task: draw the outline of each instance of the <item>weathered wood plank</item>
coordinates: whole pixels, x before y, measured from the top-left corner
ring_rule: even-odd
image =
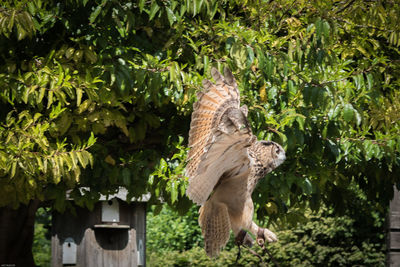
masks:
[[[400,249],[400,232],[390,232],[390,243],[389,241],[390,246],[389,249],[391,250],[396,249]]]
[[[390,207],[389,216],[400,216],[400,192],[394,186],[394,193],[393,198],[390,203]]]
[[[389,252],[389,259],[388,266],[393,267],[397,267],[399,266],[400,258],[400,252]]]
[[[391,230],[395,230],[400,229],[400,214],[389,214],[389,229]]]
[[[139,266],[146,266],[146,259],[145,255],[146,247],[146,203],[141,202],[143,203],[135,203],[135,212],[133,215],[135,223],[135,227],[137,236],[137,241],[136,239],[137,245],[137,249],[140,250],[137,254],[138,262]]]

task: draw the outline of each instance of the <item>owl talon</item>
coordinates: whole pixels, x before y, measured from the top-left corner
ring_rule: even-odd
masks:
[[[276,234],[266,228],[263,228],[259,227],[257,235],[257,244],[262,247],[264,246],[265,242],[266,241],[272,243],[270,242],[274,242],[278,241]]]
[[[267,241],[271,243],[273,242],[277,242],[278,240],[278,239],[275,233],[274,233],[268,229],[264,228],[264,236]]]

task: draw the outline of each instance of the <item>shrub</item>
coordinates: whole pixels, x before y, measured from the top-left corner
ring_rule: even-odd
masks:
[[[307,214],[308,221],[291,229],[277,231],[279,242],[268,245],[268,249],[278,263],[282,266],[384,266],[385,257],[384,232],[384,216],[379,216],[371,209],[370,213],[362,213],[362,208],[350,215],[336,216],[328,209],[324,209],[317,214]],[[148,245],[147,249],[148,263],[149,267],[184,266],[270,266],[273,262],[268,255],[263,256],[264,263],[260,263],[259,259],[243,247],[240,259],[236,263],[237,249],[233,244],[232,236],[226,249],[215,259],[209,259],[206,255],[199,239],[201,239],[196,214],[192,207],[188,217],[178,217],[173,211],[166,209],[157,217],[150,213],[148,223]],[[180,224],[187,223],[192,230],[186,234]],[[262,255],[263,251],[258,246],[253,248],[258,254]],[[197,240],[190,247],[190,240]],[[170,238],[175,235],[182,238]],[[159,227],[163,230],[155,231]],[[153,225],[155,221],[158,225]]]
[[[147,250],[150,251],[159,251],[170,250],[179,251],[188,250],[196,246],[202,246],[202,240],[201,231],[198,225],[198,217],[197,208],[193,206],[187,213],[185,216],[181,216],[176,212],[167,207],[161,210],[159,214],[154,213],[154,206],[147,214]]]

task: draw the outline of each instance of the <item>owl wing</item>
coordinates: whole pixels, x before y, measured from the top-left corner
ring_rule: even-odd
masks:
[[[215,186],[222,177],[230,172],[238,172],[244,165],[248,164],[249,160],[247,150],[255,138],[252,134],[246,118],[247,112],[247,108],[240,108],[240,95],[234,78],[229,69],[225,68],[223,77],[214,67],[211,71],[211,73],[216,83],[214,84],[207,80],[203,81],[205,91],[198,93],[198,100],[194,105],[189,135],[189,144],[190,150],[188,154],[188,162],[186,170],[186,174],[189,178],[189,183],[186,193],[194,202],[201,205],[207,200]]]

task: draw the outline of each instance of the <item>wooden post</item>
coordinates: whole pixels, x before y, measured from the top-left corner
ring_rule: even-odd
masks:
[[[387,245],[387,266],[396,267],[400,266],[400,192],[394,186],[394,195],[392,200],[390,203],[390,209],[388,217],[388,224]]]

